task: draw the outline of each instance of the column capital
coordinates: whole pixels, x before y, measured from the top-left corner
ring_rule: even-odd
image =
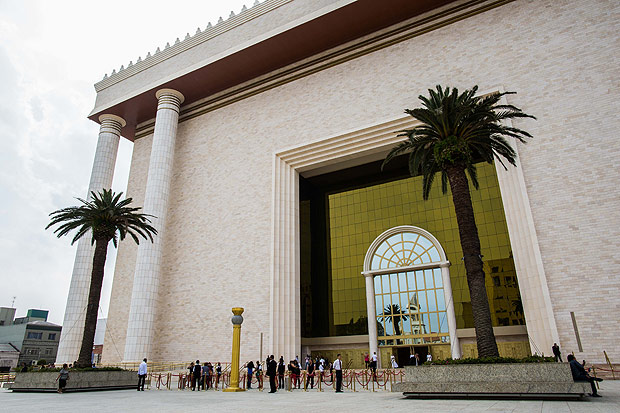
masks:
[[[100,126],[100,133],[104,133],[106,132],[111,133],[115,135],[120,136],[122,127],[126,126],[126,121],[122,118],[116,115],[110,114],[104,114],[99,116]]]
[[[122,127],[126,126],[126,121],[121,117],[116,115],[110,114],[103,114],[99,116],[99,120],[102,124],[105,121],[114,121],[120,124],[121,128]]]
[[[179,100],[179,104],[183,103],[185,98],[183,94],[176,90],[167,88],[165,88],[157,91],[155,95],[158,100],[161,100],[162,97],[171,96],[175,97]]]

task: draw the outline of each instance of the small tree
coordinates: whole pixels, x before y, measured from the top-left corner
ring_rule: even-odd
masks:
[[[116,194],[109,190],[103,189],[100,193],[91,192],[92,199],[88,201],[78,198],[82,205],[65,208],[50,213],[51,221],[46,229],[58,224],[54,232],[59,238],[74,230],[78,230],[71,243],[72,244],[89,232],[92,237],[92,242],[95,246],[88,301],[84,326],[84,331],[79,355],[76,367],[90,367],[98,311],[108,245],[111,240],[116,248],[118,239],[123,240],[129,234],[138,245],[140,237],[153,241],[153,235],[157,235],[157,230],[149,224],[151,215],[139,213],[140,207],[130,207],[133,198],[121,199],[122,193]]]
[[[495,357],[499,355],[493,330],[486,288],[479,238],[470,195],[468,175],[474,188],[478,188],[475,162],[484,161],[491,163],[496,159],[505,167],[503,159],[516,166],[516,154],[505,138],[514,138],[523,143],[526,138],[531,138],[530,134],[520,129],[504,125],[501,121],[517,118],[534,118],[512,105],[499,104],[502,97],[515,92],[496,93],[486,96],[476,96],[477,86],[460,94],[456,88],[443,88],[438,85],[435,90],[429,89],[429,97],[419,96],[423,107],[404,111],[420,122],[419,126],[403,131],[400,135],[407,139],[392,149],[384,161],[384,165],[401,153],[409,152],[409,171],[412,176],[423,175],[423,198],[427,200],[436,174],[441,173],[442,192],[446,193],[449,182],[456,215],[471,301],[479,357]]]

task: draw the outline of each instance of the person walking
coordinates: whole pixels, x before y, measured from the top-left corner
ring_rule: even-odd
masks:
[[[274,359],[274,355],[269,356],[269,361],[267,365],[267,374],[269,377],[270,388],[270,392],[268,393],[274,393],[277,391],[276,388],[276,380],[277,368],[277,364]]]
[[[366,353],[364,358],[365,368],[366,369],[370,368],[369,367],[370,362],[370,358],[368,353]]]
[[[342,379],[343,381],[342,365],[341,354],[337,354],[337,358],[333,363],[333,368],[336,372],[336,392],[342,392]]]
[[[554,343],[553,347],[552,345],[552,351],[556,362],[561,362],[561,353],[560,348],[557,343]]]
[[[138,370],[138,384],[137,391],[144,391],[145,380],[147,375],[147,358],[144,358],[142,362],[140,364]]]
[[[247,366],[247,388],[248,390],[251,389],[252,377],[253,372],[254,368],[254,364],[251,360],[247,363],[246,368]]]
[[[284,382],[284,378],[286,367],[283,357],[284,356],[281,356],[278,363],[277,367],[278,381],[278,388],[280,389],[284,389],[285,387]]]
[[[202,367],[199,360],[196,360],[194,367],[193,373],[192,390],[195,390],[200,391],[200,384],[202,373]]]
[[[68,364],[64,363],[57,377],[56,382],[57,380],[59,384],[58,387],[58,393],[64,393],[67,381],[69,380],[69,373]]]

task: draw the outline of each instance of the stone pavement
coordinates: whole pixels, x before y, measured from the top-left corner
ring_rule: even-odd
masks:
[[[54,393],[13,393],[5,389],[0,389],[0,411],[13,412],[29,411],[48,412],[136,412],[140,411],[159,412],[192,412],[196,411],[230,412],[247,411],[251,409],[266,410],[313,412],[369,412],[376,413],[384,411],[399,412],[424,411],[439,412],[523,412],[527,413],[548,412],[620,412],[620,381],[604,381],[601,385],[602,398],[568,402],[564,401],[476,400],[422,400],[404,399],[400,393],[378,392],[346,392],[338,395],[330,391],[321,392],[283,391],[273,394],[256,390],[240,393],[223,393],[218,391],[198,392],[171,390],[148,390],[142,393],[131,390],[58,394]]]

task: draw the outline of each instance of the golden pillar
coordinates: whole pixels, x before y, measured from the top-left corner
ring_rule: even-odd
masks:
[[[240,347],[241,325],[243,321],[242,313],[244,312],[244,309],[240,307],[232,308],[233,316],[231,320],[233,324],[233,337],[232,354],[230,378],[230,386],[222,391],[227,392],[237,392],[244,391],[246,390],[239,387],[239,369],[240,351]]]

